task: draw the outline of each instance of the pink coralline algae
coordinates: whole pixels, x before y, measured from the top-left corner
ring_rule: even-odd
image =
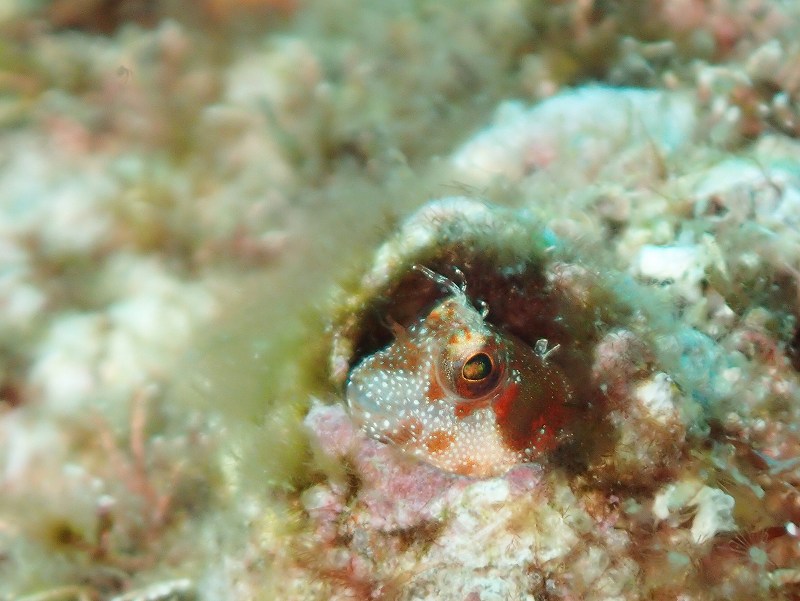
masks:
[[[306,425],[315,437],[315,451],[326,456],[351,461],[350,472],[358,475],[362,489],[359,501],[366,510],[363,515],[371,517],[368,526],[380,530],[412,527],[420,521],[434,518],[438,509],[429,503],[450,487],[463,488],[468,481],[455,478],[438,469],[420,465],[413,461],[405,461],[386,445],[366,439],[339,406],[329,407],[319,405],[312,410],[306,419]],[[304,500],[308,504],[312,498],[338,499],[347,492],[345,482],[336,482],[335,478],[330,490],[331,496],[319,494],[328,487],[313,488],[306,492]],[[344,506],[335,502],[333,506],[323,504],[313,509],[312,513],[322,519],[337,519]],[[334,506],[338,511],[329,512]]]

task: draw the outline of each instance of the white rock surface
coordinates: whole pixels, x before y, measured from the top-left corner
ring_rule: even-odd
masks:
[[[688,96],[658,91],[596,86],[565,91],[530,108],[519,102],[506,102],[498,108],[493,123],[473,136],[452,155],[451,162],[459,175],[474,184],[485,184],[499,176],[516,181],[533,171],[545,168],[552,163],[566,162],[581,170],[590,171],[620,149],[655,143],[663,153],[671,154],[688,143],[694,131],[696,120],[693,106]]]

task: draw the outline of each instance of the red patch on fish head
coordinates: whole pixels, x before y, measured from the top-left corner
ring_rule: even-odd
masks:
[[[572,393],[561,371],[555,366],[547,363],[526,346],[514,348],[517,355],[513,361],[513,381],[501,394],[493,404],[496,421],[507,446],[517,451],[533,450],[540,452],[551,450],[557,443],[558,435],[569,420],[571,415],[570,403],[572,399]]]
[[[493,404],[493,409],[497,417],[498,421],[507,420],[517,398],[519,393],[519,384],[512,381],[502,390],[500,394],[495,400]]]

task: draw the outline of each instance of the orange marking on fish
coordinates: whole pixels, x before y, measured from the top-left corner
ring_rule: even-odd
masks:
[[[436,402],[445,398],[446,394],[445,392],[434,376],[429,381],[428,389],[426,393],[426,397],[428,401],[432,403]]]
[[[424,443],[427,450],[431,453],[440,453],[450,448],[455,441],[455,434],[441,430],[435,430],[425,438]]]
[[[453,470],[456,473],[467,476],[473,475],[477,470],[478,466],[477,462],[473,459],[465,459],[457,464]]]

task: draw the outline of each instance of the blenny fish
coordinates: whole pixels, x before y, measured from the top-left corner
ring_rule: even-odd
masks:
[[[465,288],[423,266],[413,267],[446,289],[448,295],[406,328],[393,323],[394,340],[389,346],[364,358],[350,371],[345,394],[352,416],[370,436],[394,445],[400,449],[446,471],[474,477],[485,477],[503,473],[516,464],[534,461],[557,446],[567,434],[563,428],[571,418],[572,391],[560,369],[547,360],[555,348],[548,350],[546,340],[540,339],[533,348],[515,336],[486,322],[488,307],[476,308],[467,297]]]

